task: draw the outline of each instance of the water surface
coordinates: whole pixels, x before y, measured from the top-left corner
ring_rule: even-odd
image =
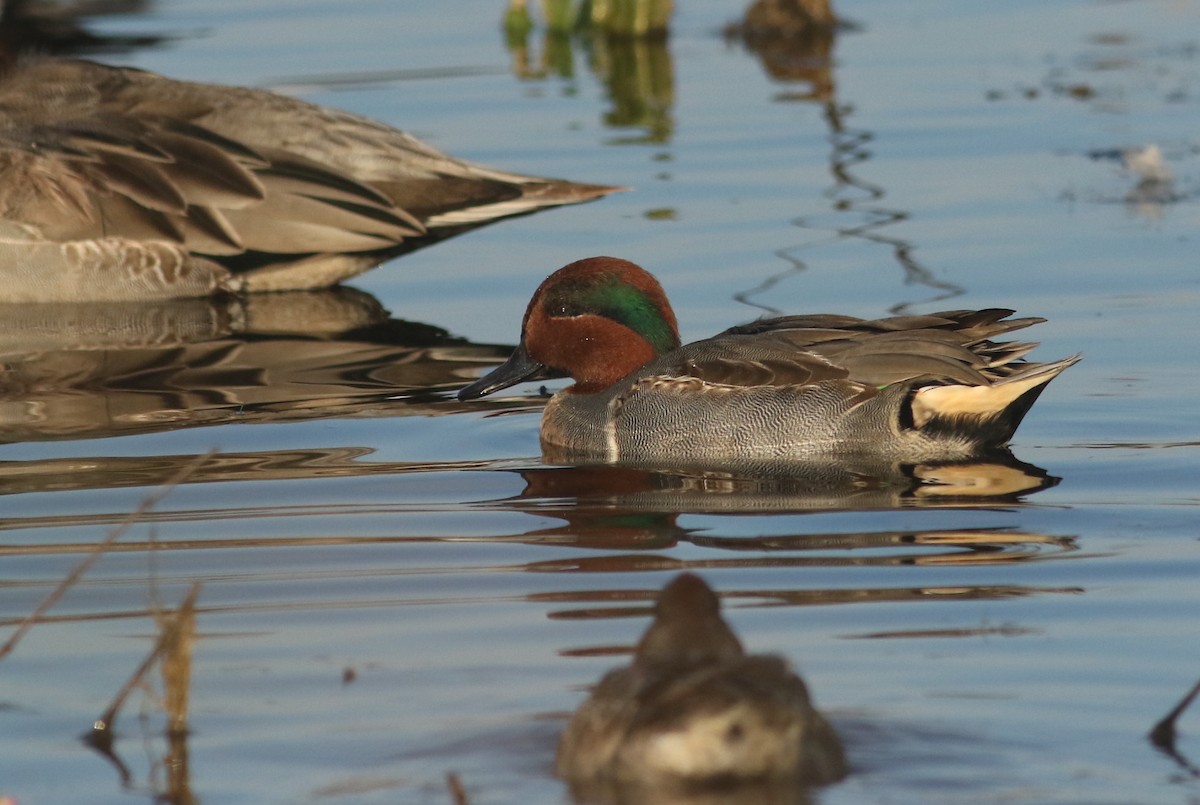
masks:
[[[500,223],[401,258],[356,280],[347,292],[256,301],[236,312],[203,304],[88,313],[83,336],[15,310],[7,315],[0,460],[0,640],[150,495],[206,451],[218,450],[118,538],[0,663],[0,792],[24,804],[81,802],[450,802],[445,776],[456,772],[474,803],[564,802],[551,770],[556,734],[588,684],[617,662],[640,635],[654,591],[680,569],[697,570],[723,596],[728,617],[751,649],[782,653],[795,663],[846,742],[853,774],[813,796],[819,802],[1189,803],[1197,800],[1198,714],[1183,715],[1175,759],[1152,747],[1145,734],[1200,675],[1197,485],[1196,258],[1200,10],[1178,2],[848,3],[835,7],[854,27],[764,55],[719,33],[742,9],[713,0],[679,3],[670,40],[656,45],[554,40],[536,28],[521,51],[505,46],[498,2],[436,3],[163,0],[87,23],[97,33],[167,39],[104,58],[191,79],[269,86],[400,125],[451,153],[515,170],[635,188],[597,202]],[[635,259],[660,276],[691,339],[771,311],[880,314],[1002,305],[1050,319],[1030,333],[1045,360],[1082,350],[1085,360],[1053,383],[1016,436],[1013,466],[948,471],[948,490],[901,473],[867,489],[543,465],[537,451],[538,389],[471,406],[454,402],[451,391],[505,355],[533,287],[555,267],[602,252]],[[164,737],[181,682],[153,671],[117,712],[110,757],[81,741],[147,655],[197,582],[185,739]],[[1156,143],[1175,181],[1149,196],[1114,154]],[[175,321],[170,340],[140,343],[114,322]],[[987,496],[961,494],[954,484],[984,484]]]

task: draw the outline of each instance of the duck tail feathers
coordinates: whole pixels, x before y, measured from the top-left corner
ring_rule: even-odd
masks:
[[[954,384],[925,386],[916,390],[911,399],[912,426],[928,431],[947,431],[973,435],[983,443],[995,445],[1006,443],[1012,436],[1026,414],[1050,381],[1082,358],[1077,354],[1057,361],[1019,366],[1010,374],[985,385]]]

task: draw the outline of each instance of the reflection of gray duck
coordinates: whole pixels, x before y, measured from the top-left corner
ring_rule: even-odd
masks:
[[[745,654],[739,641],[720,616],[718,599],[699,577],[683,573],[660,593],[654,621],[638,644],[634,664],[608,673],[572,718],[562,738],[557,759],[558,774],[578,785],[605,780],[643,785],[697,784],[773,780],[822,785],[845,775],[843,751],[833,729],[811,704],[805,684],[779,656]]]
[[[330,285],[368,269],[391,256],[495,219],[598,197],[614,189],[508,173],[454,159],[399,131],[372,120],[260,90],[176,81],[150,73],[81,61],[34,59],[10,70],[0,83],[0,301],[63,301],[201,296],[217,292],[307,288]]]
[[[376,299],[349,286],[296,292],[128,302],[12,304],[0,306],[0,442],[69,438],[99,438],[212,424],[294,420],[339,416],[438,415],[452,412],[437,393],[461,384],[463,376],[498,361],[508,348],[470,343],[435,326],[391,318]]]
[[[0,5],[0,58],[11,58],[18,54],[58,54],[92,52],[114,53],[158,45],[168,37],[162,35],[146,34],[125,35],[103,31],[90,30],[91,23],[98,17],[144,13],[148,4],[147,0],[56,0],[50,4],[43,0],[1,0]]]

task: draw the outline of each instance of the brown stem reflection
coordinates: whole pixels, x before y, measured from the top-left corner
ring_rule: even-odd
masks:
[[[886,246],[903,271],[906,284],[922,285],[936,291],[930,302],[954,297],[965,292],[959,285],[940,279],[912,255],[916,247],[907,240],[886,234],[885,229],[908,219],[909,212],[881,205],[887,189],[861,177],[854,167],[870,159],[869,144],[875,136],[869,131],[849,127],[847,121],[854,111],[853,105],[838,99],[834,55],[837,36],[856,26],[838,19],[828,0],[756,0],[746,11],[744,18],[725,27],[725,40],[739,42],[758,57],[766,74],[774,81],[789,85],[799,84],[805,89],[779,94],[778,100],[820,104],[829,133],[831,186],[825,193],[835,214],[856,217],[862,222],[833,227],[832,237],[776,252],[791,268],[736,296],[741,301],[777,314],[778,310],[751,299],[807,265],[800,254],[829,240],[856,238]],[[798,216],[791,222],[799,228],[827,232],[828,228],[813,216]],[[912,303],[901,303],[890,309],[899,313]]]
[[[0,388],[0,442],[104,437],[231,422],[281,421],[356,414],[380,406],[392,413],[448,413],[460,407],[440,399],[480,370],[505,359],[511,347],[472,344],[435,326],[393,319],[372,296],[346,287],[322,291],[253,295],[243,298],[169,300],[164,302],[7,305],[0,323],[0,360],[6,369]]]
[[[1167,714],[1154,725],[1147,737],[1155,748],[1173,760],[1185,774],[1192,778],[1200,778],[1200,768],[1178,749],[1176,742],[1176,722],[1200,694],[1200,682],[1197,682]]]

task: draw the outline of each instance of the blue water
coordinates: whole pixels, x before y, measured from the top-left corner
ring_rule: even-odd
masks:
[[[397,318],[435,326],[476,345],[513,344],[529,293],[548,272],[578,257],[611,253],[638,261],[662,279],[688,339],[773,311],[864,315],[1000,305],[1049,319],[1033,331],[1039,359],[1084,354],[1043,396],[1015,438],[1013,453],[1061,482],[1017,501],[828,500],[770,490],[654,492],[623,477],[589,478],[540,466],[536,389],[519,388],[515,407],[464,406],[396,379],[370,397],[220,413],[205,427],[167,405],[104,402],[117,424],[67,437],[30,426],[36,408],[5,399],[27,422],[0,452],[0,641],[116,526],[190,457],[215,447],[228,457],[172,491],[84,575],[0,664],[0,792],[25,805],[80,802],[337,803],[450,802],[444,775],[457,772],[474,803],[563,802],[567,794],[550,770],[562,717],[639,636],[652,592],[685,566],[723,593],[727,615],[750,649],[782,653],[795,663],[846,742],[853,774],[814,795],[820,803],[1190,803],[1200,798],[1200,712],[1184,713],[1174,760],[1144,736],[1200,676],[1200,544],[1197,224],[1200,8],[1175,2],[841,3],[835,9],[856,25],[835,37],[832,66],[800,80],[773,79],[757,55],[718,33],[742,9],[716,0],[680,2],[666,45],[618,53],[573,40],[568,71],[542,65],[549,46],[536,29],[523,63],[504,46],[498,0],[312,3],[159,1],[142,13],[92,19],[95,32],[172,34],[162,46],[102,57],[184,78],[272,87],[391,122],[456,155],[514,170],[633,188],[597,202],[502,222],[404,257],[353,281]],[[199,581],[186,744],[166,741],[158,670],[130,694],[116,721],[118,767],[79,741],[155,643],[155,610],[172,608]],[[1175,179],[1169,199],[1149,203],[1130,197],[1138,182],[1104,151],[1158,144]],[[472,348],[463,380],[504,352]]]

